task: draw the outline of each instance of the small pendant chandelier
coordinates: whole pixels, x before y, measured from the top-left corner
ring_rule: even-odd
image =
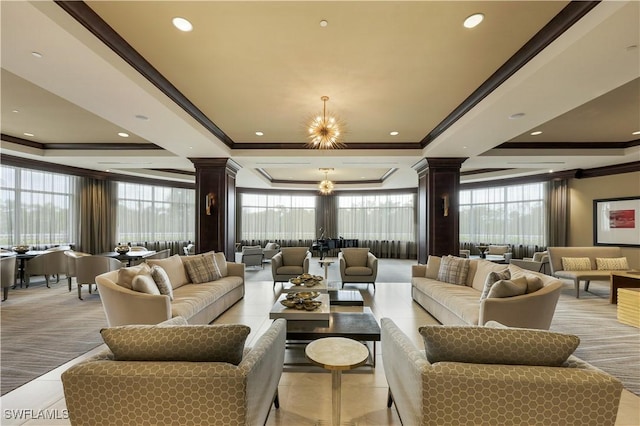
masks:
[[[334,183],[328,179],[328,172],[333,170],[333,168],[322,168],[319,170],[325,174],[324,180],[321,181],[319,185],[319,191],[322,195],[326,195],[331,194],[334,188]]]
[[[341,120],[331,115],[327,116],[326,107],[326,103],[330,98],[327,96],[322,96],[323,106],[322,116],[319,115],[311,119],[308,128],[308,132],[309,142],[304,146],[314,149],[328,149],[345,148],[346,146],[342,141],[344,130],[344,126]]]

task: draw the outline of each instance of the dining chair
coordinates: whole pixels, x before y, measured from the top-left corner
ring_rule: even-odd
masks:
[[[130,249],[130,251],[148,251],[148,249],[146,247],[142,246],[131,246]]]
[[[15,286],[16,274],[16,256],[3,256],[0,260],[0,282],[3,292],[3,296],[2,301],[7,300],[9,287]]]
[[[122,267],[122,263],[117,259],[104,256],[91,255],[87,256],[83,256],[76,259],[76,279],[79,299],[83,300],[81,291],[82,285],[88,285],[90,295],[92,292],[92,285],[96,284],[94,279],[97,275],[119,269]]]
[[[143,259],[164,259],[170,257],[171,253],[171,249],[166,249],[156,252],[156,253],[149,256],[147,256]]]
[[[68,264],[67,257],[62,250],[54,250],[52,251],[46,251],[34,257],[26,262],[24,274],[27,288],[29,287],[31,276],[43,275],[45,278],[46,286],[50,288],[50,276],[57,276],[57,283],[59,280],[60,274],[68,274]],[[69,285],[69,291],[72,289]]]
[[[79,257],[88,256],[90,255],[90,253],[80,252],[78,251],[68,250],[63,252],[67,258],[67,276],[69,291],[71,291],[72,285],[72,278],[75,278],[77,276],[76,267],[76,261]]]

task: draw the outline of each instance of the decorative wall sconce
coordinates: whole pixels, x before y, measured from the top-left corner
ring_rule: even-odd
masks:
[[[215,204],[215,194],[211,192],[206,195],[205,200],[206,211],[206,215],[211,215],[211,210],[212,208]]]
[[[443,216],[448,216],[449,212],[449,195],[450,194],[446,193],[442,195],[443,209]]]

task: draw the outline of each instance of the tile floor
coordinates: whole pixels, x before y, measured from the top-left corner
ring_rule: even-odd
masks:
[[[0,425],[69,425],[60,377],[61,373],[71,365],[88,357],[103,348],[99,347],[84,355],[50,372],[3,396],[0,400],[2,410]],[[266,425],[300,426],[305,425],[328,425],[331,421],[331,375],[327,372],[283,372],[279,387],[281,405],[279,410],[272,409]],[[344,374],[342,382],[342,421],[358,425],[401,425],[395,408],[386,409],[387,388],[379,346],[377,350],[377,366],[373,373],[369,372]],[[421,339],[417,331],[418,325],[435,322],[427,313],[411,301],[409,283],[377,283],[375,292],[370,286],[366,291],[364,285],[353,286],[363,290],[366,305],[371,306],[376,318],[391,317],[404,330],[415,330],[409,334],[417,345],[421,345]],[[217,319],[215,323],[232,323],[239,322],[249,325],[252,330],[247,344],[251,345],[269,326],[268,312],[281,289],[279,283],[274,291],[272,282],[247,282],[246,297]],[[629,392],[624,391],[616,425],[640,426],[640,398]]]

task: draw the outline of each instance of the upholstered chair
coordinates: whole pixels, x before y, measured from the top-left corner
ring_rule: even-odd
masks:
[[[9,287],[14,287],[16,280],[16,257],[11,255],[7,256],[3,256],[0,260],[0,282],[3,292],[3,296],[2,301],[7,300]]]
[[[280,251],[280,246],[276,243],[275,243],[270,242],[265,245],[265,247],[262,251],[264,255],[264,260],[268,260],[272,259],[273,256]]]
[[[194,255],[195,253],[195,245],[191,243],[184,247],[183,246],[183,251],[184,255],[188,256],[189,255]]]
[[[122,263],[117,259],[104,256],[97,256],[91,255],[89,256],[83,256],[76,259],[76,277],[78,293],[78,298],[83,301],[81,291],[82,285],[88,285],[90,295],[92,293],[92,284],[97,286],[95,278],[99,275],[122,267]]]
[[[145,261],[147,259],[164,259],[170,257],[171,253],[171,249],[164,249],[153,254],[145,257]]]
[[[243,246],[241,253],[241,263],[245,264],[245,266],[259,266],[264,268],[263,263],[263,254],[261,246]]]
[[[510,245],[489,245],[485,253],[488,256],[500,256],[504,257],[504,261],[509,262],[512,257],[512,253]],[[492,258],[487,257],[488,260]]]
[[[275,289],[276,282],[285,282],[309,271],[309,265],[311,254],[307,247],[282,247],[280,252],[274,255],[271,260],[272,274],[274,282],[273,286]]]
[[[464,258],[470,258],[470,250],[466,249],[460,249],[459,252],[459,257]]]
[[[31,276],[43,275],[45,278],[46,286],[50,288],[50,276],[56,276],[58,282],[60,274],[67,274],[68,270],[68,262],[67,257],[62,250],[55,250],[53,251],[47,251],[27,261],[25,268],[26,287],[29,286]],[[71,288],[69,284],[69,292]]]
[[[67,250],[63,252],[67,258],[67,279],[70,292],[71,290],[72,282],[72,278],[75,278],[77,276],[76,267],[76,261],[79,257],[88,256],[91,254],[77,251]]]
[[[511,259],[510,263],[514,264],[524,269],[530,270],[543,273],[549,275],[550,273],[549,259],[548,252],[544,251],[545,252],[535,252],[532,258],[515,259]]]
[[[376,256],[371,253],[369,248],[344,248],[338,255],[342,285],[343,288],[345,283],[372,283],[375,290],[375,281],[377,276],[378,262]]]

